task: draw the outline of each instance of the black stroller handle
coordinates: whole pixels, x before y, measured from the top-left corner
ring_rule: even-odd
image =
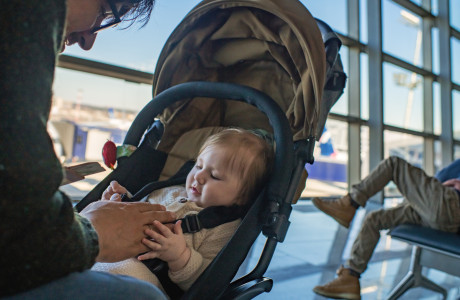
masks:
[[[268,117],[270,124],[273,128],[276,145],[275,159],[273,171],[270,182],[270,189],[269,194],[276,197],[276,202],[281,203],[284,199],[285,194],[288,189],[289,182],[291,177],[294,164],[294,150],[292,133],[287,119],[284,113],[275,101],[270,97],[264,93],[253,88],[237,84],[230,83],[210,82],[202,82],[198,81],[178,84],[165,90],[159,94],[144,107],[139,113],[133,122],[124,140],[124,144],[134,145],[138,145],[144,133],[153,122],[155,118],[166,108],[177,101],[198,97],[204,97],[239,101],[248,103],[256,107]]]

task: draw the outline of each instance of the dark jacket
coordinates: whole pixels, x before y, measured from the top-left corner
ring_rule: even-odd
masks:
[[[0,229],[0,297],[16,293],[36,287],[76,271],[80,271],[91,267],[98,252],[97,235],[88,221],[76,214],[67,196],[57,190],[63,177],[62,168],[55,154],[52,142],[46,129],[51,103],[51,91],[57,54],[61,46],[66,10],[66,0],[0,0],[0,21]]]

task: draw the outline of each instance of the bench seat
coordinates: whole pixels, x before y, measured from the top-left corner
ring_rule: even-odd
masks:
[[[460,276],[460,241],[460,235],[415,225],[410,225],[406,224],[395,227],[389,233],[392,238],[406,242],[413,245],[410,267],[408,274],[403,279],[390,293],[387,299],[396,299],[409,289],[414,287],[421,286],[440,293],[447,299],[447,291],[443,288],[421,274],[422,267],[433,268],[450,274],[456,276]]]

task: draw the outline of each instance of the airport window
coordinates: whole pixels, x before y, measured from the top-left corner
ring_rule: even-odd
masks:
[[[460,122],[454,117],[460,114],[460,41],[460,1],[450,0],[448,6],[444,1],[432,0],[396,1],[390,0],[373,1],[363,0],[331,0],[323,1],[301,0],[313,16],[327,22],[342,38],[343,46],[340,53],[348,79],[344,94],[332,109],[326,128],[334,150],[341,155],[331,158],[319,153],[317,161],[335,160],[345,165],[345,181],[338,184],[328,180],[329,173],[322,178],[311,179],[326,186],[334,185],[337,189],[324,188],[328,195],[344,194],[349,186],[366,175],[385,157],[394,152],[402,153],[412,161],[432,172],[459,155],[460,139]],[[99,35],[92,51],[83,51],[76,47],[68,47],[62,59],[78,59],[72,66],[64,65],[56,71],[54,90],[56,104],[69,102],[74,107],[86,105],[96,106],[99,115],[119,117],[127,124],[133,117],[151,98],[152,91],[147,79],[153,75],[158,57],[169,35],[185,16],[199,1],[179,0],[181,5],[173,5],[166,2],[158,1],[148,24],[139,31],[137,25],[125,30],[106,30]],[[131,69],[140,73],[137,80],[124,78],[126,74],[113,78],[96,69],[104,67],[92,66],[92,62],[99,62],[126,70]],[[90,65],[90,71],[83,72],[77,71],[79,62]],[[452,80],[448,83],[443,79],[448,77]],[[446,22],[446,11],[450,17]],[[315,151],[321,148],[319,142]],[[369,13],[376,14],[368,18]]]
[[[361,173],[360,179],[362,179],[366,177],[369,173],[369,129],[367,126],[363,126],[362,128],[361,126],[361,135],[360,133],[361,138],[360,149],[361,149],[360,153]]]
[[[421,131],[423,128],[423,114],[422,107],[423,99],[422,95],[423,78],[417,74],[388,63],[384,63],[383,73],[384,75],[384,120],[385,124]]]
[[[325,22],[333,29],[338,32],[342,34],[347,34],[347,18],[346,14],[347,8],[347,1],[327,0],[318,1],[314,0],[300,0],[307,8],[314,17],[320,19]],[[328,7],[334,9],[324,9]]]
[[[454,138],[458,140],[460,140],[460,118],[457,116],[460,116],[460,91],[454,91],[453,94],[453,108],[452,112],[453,116],[453,130]]]
[[[460,30],[460,1],[454,0],[450,0],[450,11],[449,9],[450,17],[450,22],[452,26],[453,27],[457,30]]]
[[[440,86],[438,82],[434,82],[433,85],[433,109],[434,129],[434,134],[439,135],[441,134],[441,113],[440,92]]]
[[[368,68],[368,57],[366,53],[361,53],[360,58],[360,95],[361,99],[360,104],[360,112],[361,118],[366,120],[369,119],[369,91]]]
[[[348,114],[348,85],[346,85],[344,91],[344,92],[338,102],[332,107],[331,112],[339,114],[346,115]],[[348,52],[348,48],[344,45],[341,49],[340,54],[344,69],[347,74],[349,73]]]
[[[420,67],[422,64],[422,57],[423,53],[422,48],[422,20],[420,17],[409,11],[400,7],[390,0],[386,0],[382,2],[383,10],[383,51],[389,54]],[[400,46],[404,44],[404,48]]]
[[[451,51],[452,59],[452,65],[455,66],[460,65],[460,40],[455,38],[451,38],[451,42],[452,52]],[[460,84],[460,68],[452,68],[452,79],[456,84]]]

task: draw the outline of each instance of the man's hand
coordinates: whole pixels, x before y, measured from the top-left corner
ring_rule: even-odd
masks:
[[[97,232],[99,240],[99,253],[96,260],[100,262],[115,262],[136,256],[140,253],[148,251],[150,249],[141,242],[145,236],[144,231],[156,220],[163,223],[175,221],[175,217],[174,213],[165,211],[165,207],[160,205],[141,202],[130,203],[111,201],[97,201],[90,204],[79,213],[89,220]]]
[[[444,181],[442,184],[445,186],[447,186],[455,188],[455,189],[460,191],[460,180],[458,179],[451,179]]]

